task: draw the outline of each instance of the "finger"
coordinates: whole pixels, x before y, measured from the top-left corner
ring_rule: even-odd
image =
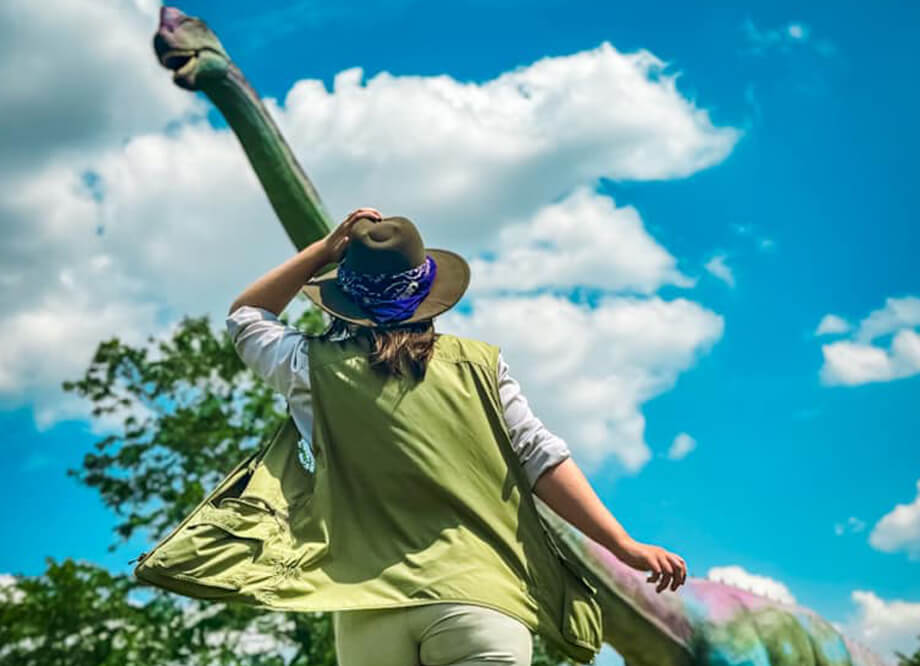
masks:
[[[359,208],[354,211],[353,215],[360,217],[364,217],[364,216],[376,218],[381,220],[382,216],[381,213],[375,209],[371,208]]]
[[[682,583],[686,582],[687,574],[687,566],[685,560],[677,555],[677,560],[679,561],[682,574]]]
[[[661,561],[661,567],[663,571],[662,579],[656,589],[655,591],[659,593],[668,587],[674,574],[672,565],[671,564],[666,557],[662,556]]]
[[[355,225],[360,218],[356,217],[351,217],[346,220],[336,229],[333,232],[337,237],[349,235],[352,231]]]
[[[675,568],[675,574],[671,586],[671,591],[676,591],[685,580],[685,574],[683,568],[678,565]]]
[[[682,582],[684,577],[684,570],[679,557],[673,554],[669,553],[668,558],[672,568],[673,574],[673,579],[671,585],[671,590],[676,590]]]
[[[358,221],[358,220],[366,218],[376,222],[378,222],[383,218],[380,216],[372,213],[366,212],[361,212],[355,211],[345,222],[345,224],[352,224]]]
[[[656,588],[656,592],[660,593],[667,588],[671,581],[671,574],[663,573],[661,580]]]
[[[660,570],[653,566],[653,571],[646,580],[649,582],[654,582],[658,579],[661,574]]]

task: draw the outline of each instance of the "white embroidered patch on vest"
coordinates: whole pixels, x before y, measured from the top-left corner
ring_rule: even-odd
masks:
[[[298,441],[297,445],[298,449],[298,459],[301,465],[307,472],[312,473],[315,471],[315,462],[310,445],[302,436]]]

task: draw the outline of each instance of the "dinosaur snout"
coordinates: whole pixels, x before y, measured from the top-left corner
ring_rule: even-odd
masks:
[[[162,6],[160,14],[159,32],[166,31],[170,32],[174,31],[186,16],[182,11],[174,7]]]

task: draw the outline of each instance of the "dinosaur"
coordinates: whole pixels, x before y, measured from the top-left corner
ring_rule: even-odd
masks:
[[[628,567],[606,549],[560,517],[539,498],[534,498],[549,538],[570,558],[580,562],[593,576],[598,585],[597,599],[602,608],[604,640],[623,656],[628,666],[740,665],[761,666],[884,666],[882,658],[845,636],[810,609],[773,600],[727,584],[689,576],[679,591],[656,593],[643,574]],[[164,5],[152,45],[161,65],[173,72],[173,83],[186,90],[203,92],[219,110],[239,140],[284,229],[298,251],[332,230],[332,220],[313,186],[253,88],[204,21]]]

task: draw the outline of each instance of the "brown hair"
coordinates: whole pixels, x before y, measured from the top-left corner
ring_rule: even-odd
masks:
[[[437,336],[431,319],[395,327],[383,328],[365,327],[348,322],[332,315],[330,326],[320,334],[319,339],[327,340],[345,333],[349,333],[370,351],[369,359],[371,367],[376,371],[398,376],[410,375],[417,380],[422,379],[434,350],[434,343]]]

